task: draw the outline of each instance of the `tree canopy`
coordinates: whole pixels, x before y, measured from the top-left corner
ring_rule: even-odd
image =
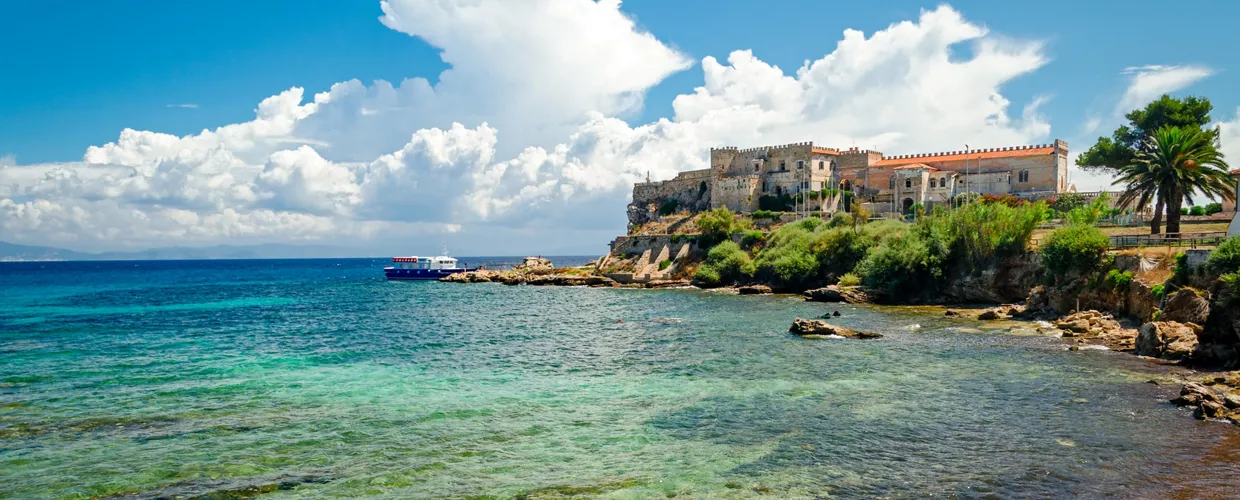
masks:
[[[1077,164],[1086,170],[1116,173],[1135,162],[1139,152],[1144,151],[1147,145],[1147,138],[1156,131],[1164,127],[1192,128],[1201,129],[1211,121],[1209,114],[1212,110],[1212,105],[1207,98],[1192,96],[1177,98],[1164,95],[1143,108],[1131,111],[1125,115],[1129,123],[1121,126],[1109,137],[1100,137],[1096,144],[1082,154],[1077,160]]]

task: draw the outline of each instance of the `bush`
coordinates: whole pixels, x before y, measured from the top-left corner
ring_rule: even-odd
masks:
[[[719,271],[709,264],[702,264],[697,270],[694,276],[695,280],[699,281],[709,286],[718,286],[722,281]]]
[[[1046,205],[1039,203],[1013,207],[1002,204],[977,203],[964,206],[938,216],[922,218],[914,228],[923,239],[935,242],[949,251],[952,262],[966,264],[975,267],[994,257],[1007,257],[1025,253],[1033,232],[1045,217]]]
[[[863,283],[868,287],[894,296],[898,293],[906,295],[931,292],[935,287],[935,280],[941,277],[944,264],[943,257],[922,238],[911,236],[888,239],[884,244],[874,248],[867,255],[857,266],[856,272],[863,277]]]
[[[811,251],[811,240],[813,231],[826,223],[815,218],[800,221],[782,227],[768,235],[766,244],[755,260],[755,275],[781,287],[794,288],[802,287],[818,279],[818,261]]]
[[[1045,268],[1054,276],[1061,276],[1072,273],[1091,269],[1096,266],[1109,247],[1109,238],[1093,225],[1071,224],[1053,231],[1040,248]]]
[[[1151,287],[1151,293],[1152,297],[1156,300],[1161,300],[1165,293],[1165,285],[1161,283],[1155,285]]]
[[[1077,208],[1082,207],[1086,205],[1085,197],[1079,193],[1062,193],[1051,202],[1050,207],[1057,211],[1065,213]]]
[[[1190,215],[1189,213],[1189,209],[1185,207],[1181,207],[1180,209],[1181,215]]]
[[[659,215],[664,216],[670,215],[676,212],[678,208],[678,201],[674,199],[665,202],[661,205],[658,211]]]
[[[834,228],[839,227],[851,226],[852,222],[852,217],[850,214],[843,212],[835,212],[827,223],[828,227]]]
[[[696,223],[702,235],[703,243],[708,245],[724,241],[734,233],[748,228],[747,220],[738,220],[733,212],[725,207],[722,207],[706,212],[698,216]]]
[[[746,231],[742,239],[742,245],[747,248],[750,248],[764,241],[767,235],[761,231],[755,230],[750,230]]]
[[[1210,272],[1217,274],[1223,274],[1236,272],[1240,272],[1240,236],[1226,239],[1211,255],[1206,264]]]
[[[861,278],[857,275],[853,273],[849,272],[840,277],[838,285],[843,286],[856,286],[861,284]]]
[[[751,218],[756,219],[770,219],[772,220],[780,218],[780,213],[768,210],[760,210],[762,209],[756,211],[751,214]]]
[[[791,196],[785,194],[777,196],[767,195],[763,195],[759,197],[759,208],[763,210],[778,212],[792,211],[795,203]]]
[[[1222,275],[1220,279],[1227,285],[1231,292],[1231,301],[1233,302],[1240,301],[1240,272],[1235,272]]]
[[[734,242],[729,240],[721,243],[710,249],[705,263],[698,268],[695,278],[709,285],[715,285],[740,281],[753,274],[753,262],[747,253]]]
[[[1216,202],[1205,205],[1204,211],[1206,215],[1211,215],[1222,212],[1223,208],[1221,203]]]
[[[672,260],[666,260],[666,259],[659,262],[658,269],[661,271],[666,270],[672,264]]]
[[[1134,276],[1131,271],[1125,271],[1121,272],[1116,269],[1111,269],[1106,276],[1106,281],[1113,290],[1122,290],[1128,288],[1132,281]]]
[[[1189,214],[1193,216],[1202,216],[1206,215],[1204,207],[1198,206],[1194,206],[1190,209]]]

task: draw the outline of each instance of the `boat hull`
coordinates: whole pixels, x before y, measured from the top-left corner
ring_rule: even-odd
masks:
[[[472,270],[463,268],[459,269],[410,269],[384,268],[385,273],[387,280],[436,280],[457,273],[465,272]]]

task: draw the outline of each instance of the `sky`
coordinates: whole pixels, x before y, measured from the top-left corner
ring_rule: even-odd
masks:
[[[1205,2],[1192,9],[1169,9],[1160,2],[1125,2],[1123,10],[1104,2],[863,2],[699,0],[533,0],[241,1],[208,2],[0,2],[0,148],[0,241],[92,251],[223,244],[310,243],[357,248],[360,255],[436,253],[444,243],[456,254],[603,254],[610,239],[622,234],[633,182],[705,167],[708,148],[808,142],[837,147],[859,146],[896,154],[1068,141],[1074,156],[1122,123],[1122,114],[1164,93],[1209,97],[1230,158],[1240,157],[1240,96],[1237,84],[1240,2]],[[1082,191],[1109,187],[1110,179],[1072,169],[1070,180]]]

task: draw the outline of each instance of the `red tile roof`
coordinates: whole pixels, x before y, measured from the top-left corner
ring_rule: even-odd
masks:
[[[1037,145],[1033,146],[1025,146],[977,150],[963,151],[906,155],[886,157],[871,166],[902,165],[916,163],[935,162],[965,160],[983,159],[1019,157],[1053,154],[1055,150],[1054,145]]]
[[[903,166],[894,167],[893,170],[918,169],[927,169],[933,172],[937,172],[938,170],[931,166],[920,163],[913,163],[915,164],[901,165]]]
[[[836,149],[815,146],[811,148],[811,152],[815,154],[823,154],[838,155],[839,151]]]
[[[1235,169],[1237,170],[1233,170],[1229,173],[1232,175],[1240,175],[1240,169]]]

